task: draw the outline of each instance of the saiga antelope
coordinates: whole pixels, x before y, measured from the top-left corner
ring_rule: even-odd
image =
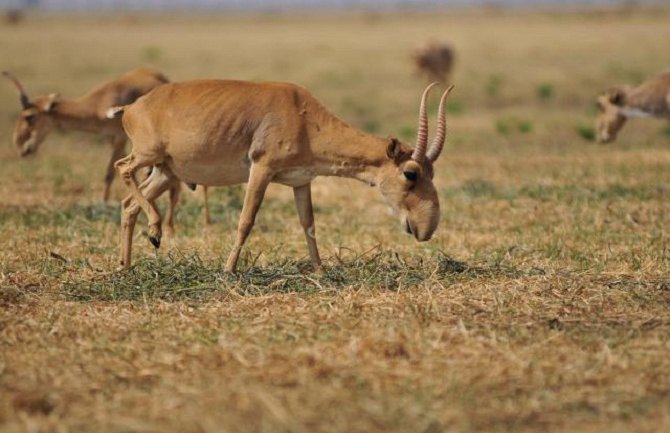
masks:
[[[447,82],[453,67],[454,59],[454,51],[452,45],[446,42],[429,41],[424,45],[417,48],[413,51],[412,56],[414,62],[418,73],[424,75],[431,81]]]
[[[243,245],[249,235],[269,182],[292,186],[298,214],[306,239],[311,260],[316,268],[321,265],[316,243],[311,196],[311,181],[318,176],[335,176],[355,178],[379,189],[392,208],[400,214],[403,228],[421,242],[430,239],[439,222],[439,200],[433,181],[433,164],[442,152],[446,131],[444,104],[451,87],[443,94],[439,106],[437,132],[431,146],[427,144],[428,124],[426,110],[426,99],[432,84],[423,92],[420,105],[417,143],[413,150],[395,138],[382,138],[366,134],[350,126],[332,114],[305,89],[289,83],[256,83],[240,81],[202,80],[162,86],[128,106],[116,108],[112,114],[122,115],[124,128],[133,145],[130,154],[114,165],[132,193],[122,202],[120,253],[120,268],[129,268],[134,227],[140,209],[148,216],[150,241],[157,248],[161,243],[161,217],[153,201],[178,181],[214,186],[230,185],[248,182],[237,232],[237,238],[227,260],[226,270],[234,272]],[[145,166],[155,166],[151,176],[139,186],[133,173]]]
[[[102,84],[81,97],[67,100],[62,98],[56,93],[31,99],[18,79],[8,72],[3,72],[4,76],[11,80],[18,89],[22,109],[16,121],[13,136],[13,141],[22,157],[34,154],[52,129],[56,127],[66,131],[85,131],[108,137],[111,139],[112,154],[107,167],[103,200],[108,201],[111,187],[115,174],[114,163],[125,155],[125,146],[127,138],[119,119],[110,119],[105,115],[110,107],[134,102],[140,96],[169,81],[162,73],[148,68],[139,68],[126,73],[115,79]],[[170,204],[166,221],[167,227],[171,229],[173,225],[174,208],[181,188],[176,184],[170,193]],[[205,209],[206,220],[209,220],[209,211]]]
[[[670,69],[634,88],[626,87],[617,87],[598,97],[597,102],[599,112],[596,124],[598,142],[607,143],[614,140],[628,118],[639,117],[655,117],[670,120]]]
[[[111,141],[112,153],[106,172],[103,198],[106,202],[109,198],[110,188],[115,176],[114,162],[125,155],[126,136],[120,121],[106,118],[106,112],[110,107],[132,103],[139,97],[158,86],[170,81],[160,72],[150,69],[142,68],[133,70],[113,80],[104,83],[79,98],[71,99],[62,99],[58,93],[52,93],[47,96],[29,98],[22,84],[11,73],[3,72],[4,76],[11,80],[18,89],[22,109],[16,121],[13,136],[14,143],[22,157],[33,155],[54,127],[67,131],[85,131],[108,137]]]
[[[25,16],[24,12],[19,9],[10,9],[5,11],[4,16],[4,22],[9,25],[15,25],[19,24],[24,20]]]

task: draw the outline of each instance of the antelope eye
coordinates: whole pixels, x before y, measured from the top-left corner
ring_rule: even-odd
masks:
[[[407,180],[414,182],[415,181],[418,179],[418,173],[414,171],[404,171],[403,173]]]
[[[29,126],[33,126],[35,119],[35,115],[33,114],[29,114],[31,115],[27,115],[24,117]]]

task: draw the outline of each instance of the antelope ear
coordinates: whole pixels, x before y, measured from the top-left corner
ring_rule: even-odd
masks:
[[[396,159],[400,154],[401,149],[401,145],[398,139],[392,137],[389,141],[386,151],[387,155],[390,159]]]
[[[620,88],[613,88],[609,90],[608,95],[609,101],[613,104],[619,106],[623,105],[625,97],[625,92]]]
[[[52,112],[58,102],[61,96],[57,93],[51,93],[48,97],[48,99],[44,109],[45,112]]]

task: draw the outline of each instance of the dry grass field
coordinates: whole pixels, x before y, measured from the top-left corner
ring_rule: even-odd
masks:
[[[435,173],[443,216],[434,240],[420,244],[404,233],[376,190],[352,181],[325,177],[314,184],[318,240],[326,265],[322,273],[309,272],[306,247],[288,187],[271,187],[243,256],[239,275],[227,275],[222,269],[234,235],[244,187],[213,189],[214,225],[203,227],[200,194],[185,190],[174,233],[156,255],[139,220],[133,266],[129,272],[115,273],[119,207],[100,203],[109,145],[90,135],[53,133],[35,158],[20,160],[9,139],[19,100],[9,82],[0,87],[0,432],[13,432],[655,432],[670,431],[670,133],[669,124],[649,119],[629,122],[614,145],[598,145],[589,140],[595,115],[594,95],[613,84],[639,81],[669,67],[670,9],[551,14],[540,12],[495,13],[488,11],[429,14],[307,16],[30,16],[18,26],[0,26],[0,67],[15,72],[33,95],[57,91],[69,97],[138,65],[155,65],[174,80],[210,77],[292,81],[304,85],[344,120],[370,132],[413,140],[421,83],[408,61],[411,48],[429,38],[448,38],[457,49],[456,88],[449,106],[449,137]],[[116,183],[115,201],[126,192]]]

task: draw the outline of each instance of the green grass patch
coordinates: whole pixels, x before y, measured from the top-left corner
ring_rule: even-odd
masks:
[[[416,138],[417,130],[415,126],[405,126],[400,129],[399,134],[400,138],[403,140],[408,141]]]
[[[144,47],[141,53],[141,60],[149,62],[155,62],[161,59],[163,55],[162,51],[159,47],[155,46],[148,46]]]
[[[59,226],[70,225],[78,222],[95,222],[99,221],[120,222],[120,207],[98,203],[100,204],[80,205],[79,204],[61,209],[49,207],[38,207],[26,208],[8,207],[0,210],[0,225],[4,225],[10,223],[15,223],[26,227]]]
[[[225,261],[221,259],[206,262],[196,255],[181,255],[175,254],[138,261],[130,270],[98,275],[89,279],[71,278],[63,283],[63,290],[68,300],[85,301],[102,301],[162,299],[171,301],[192,299],[197,300],[226,296],[231,293],[246,296],[256,296],[271,293],[304,293],[321,292],[348,287],[379,288],[393,291],[418,285],[436,279],[444,283],[449,283],[461,278],[481,278],[498,274],[513,275],[521,274],[521,271],[498,264],[494,267],[473,267],[453,259],[441,252],[428,258],[418,256],[404,257],[395,252],[377,250],[352,258],[334,257],[326,261],[321,272],[312,272],[308,262],[285,259],[280,260],[268,267],[255,267],[255,257],[249,254],[241,258],[238,268],[240,272],[233,274],[225,272]]]
[[[580,125],[576,127],[576,131],[579,136],[583,139],[591,142],[595,140],[596,136],[595,128],[593,126],[589,125]]]
[[[458,99],[449,99],[446,103],[446,111],[450,114],[455,115],[459,115],[464,113],[465,111],[465,106],[462,100]]]
[[[550,83],[540,83],[536,88],[536,97],[541,101],[546,101],[552,99],[554,96],[554,86]]]
[[[442,194],[445,198],[464,197],[470,199],[485,199],[512,200],[520,198],[527,198],[547,202],[564,202],[568,203],[585,202],[596,202],[618,200],[636,200],[640,201],[657,200],[665,200],[668,195],[668,188],[662,184],[623,185],[618,183],[614,183],[601,188],[570,184],[552,185],[544,185],[536,184],[524,185],[516,188],[508,186],[497,185],[485,179],[475,178],[466,181],[459,187],[450,188],[442,190]]]
[[[499,75],[491,75],[488,79],[485,86],[485,92],[488,97],[493,98],[500,96],[501,91],[503,83],[503,78]]]
[[[495,127],[496,131],[500,134],[504,136],[508,136],[514,133],[518,133],[525,134],[532,132],[534,126],[531,120],[525,119],[508,117],[506,118],[501,118],[496,120]]]
[[[524,134],[532,132],[533,128],[534,128],[533,123],[529,120],[520,119],[517,124],[517,128],[520,133]]]
[[[495,128],[498,133],[504,136],[508,136],[512,133],[513,127],[509,119],[498,119],[495,123]]]

